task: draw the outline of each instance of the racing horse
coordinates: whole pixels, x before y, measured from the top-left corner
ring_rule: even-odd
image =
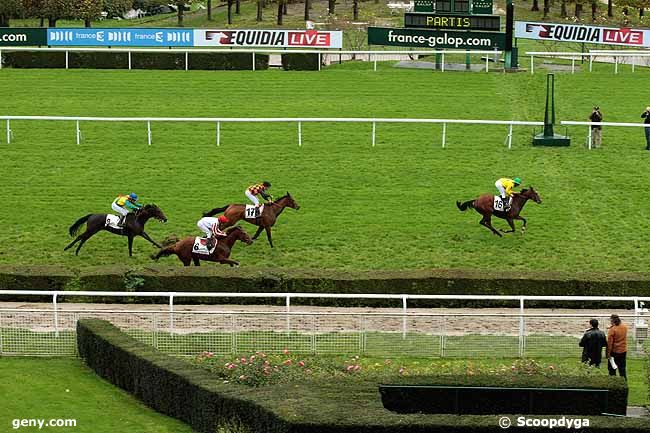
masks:
[[[457,200],[456,205],[460,211],[464,211],[471,207],[483,216],[479,223],[489,229],[495,234],[501,237],[501,233],[494,228],[491,223],[491,219],[492,215],[506,220],[512,229],[503,233],[510,233],[515,232],[514,220],[519,220],[523,221],[522,234],[525,233],[527,220],[519,215],[524,206],[529,199],[540,205],[542,200],[532,186],[528,189],[524,189],[519,193],[514,193],[511,206],[508,211],[498,211],[493,209],[494,199],[494,195],[488,194],[482,195],[478,198],[474,200],[470,200],[462,203]]]
[[[187,237],[175,242],[174,244],[161,249],[157,254],[151,255],[152,259],[157,260],[161,257],[169,256],[173,254],[177,256],[185,266],[189,266],[193,260],[195,266],[200,266],[200,260],[216,262],[233,266],[238,266],[239,262],[229,259],[233,246],[237,240],[242,241],[249,246],[253,241],[243,228],[237,226],[231,227],[226,230],[227,235],[218,239],[217,245],[211,254],[198,254],[193,252],[193,247],[195,239],[193,236]]]
[[[69,249],[79,242],[74,255],[78,255],[79,251],[85,242],[98,232],[105,230],[118,235],[127,236],[128,240],[128,244],[129,256],[132,256],[132,250],[133,238],[136,236],[141,236],[157,247],[161,248],[144,230],[144,226],[149,219],[153,218],[166,223],[167,218],[159,207],[154,204],[146,204],[134,213],[129,213],[126,218],[123,228],[115,228],[106,224],[108,214],[89,214],[77,220],[69,229],[70,236],[74,237],[80,230],[83,224],[86,223],[86,230],[75,238],[72,242],[65,247],[64,251]]]
[[[266,232],[269,245],[273,248],[271,228],[275,223],[277,219],[286,207],[299,210],[300,206],[296,202],[291,196],[288,191],[287,194],[273,202],[269,202],[265,204],[262,214],[258,217],[250,218],[246,218],[245,212],[246,208],[246,204],[229,204],[203,213],[203,217],[209,217],[221,213],[229,219],[229,223],[225,223],[224,227],[232,226],[240,220],[243,220],[258,227],[257,231],[252,239],[256,240],[264,229]]]

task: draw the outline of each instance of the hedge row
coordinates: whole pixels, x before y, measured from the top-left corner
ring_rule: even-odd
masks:
[[[156,265],[137,269],[120,266],[95,267],[76,271],[60,267],[0,266],[0,290],[44,290],[222,292],[277,292],[342,293],[365,294],[371,293],[425,295],[439,294],[450,295],[538,295],[561,296],[576,295],[621,296],[650,296],[650,274],[607,274],[529,273],[447,270],[345,272],[322,270],[291,270],[246,268],[232,269],[224,267],[208,266],[186,268],[177,266]],[[518,306],[517,302],[471,301],[421,301],[411,300],[409,306]],[[401,305],[399,300],[320,300],[301,300],[322,305],[360,305],[394,307]],[[632,304],[592,303],[576,302],[570,307],[581,308],[629,308]],[[203,299],[182,299],[178,302],[205,303],[221,303],[232,300],[207,298]],[[527,302],[528,306],[556,307],[552,302],[537,303]],[[163,299],[144,298],[138,302],[168,302]],[[258,298],[246,301],[258,303]],[[1,300],[9,300],[7,295]],[[284,300],[276,300],[280,305]],[[561,307],[569,307],[564,302]]]
[[[157,411],[184,421],[198,432],[213,433],[221,426],[237,426],[239,431],[253,431],[297,433],[344,433],[361,432],[400,433],[427,432],[462,432],[485,433],[497,431],[497,416],[424,415],[420,414],[401,415],[382,409],[378,387],[352,381],[307,381],[300,384],[285,384],[256,388],[224,382],[216,375],[204,369],[160,353],[151,347],[136,341],[107,322],[94,319],[83,319],[77,323],[77,337],[79,352],[89,366],[100,376],[129,392]],[[625,433],[650,432],[650,424],[643,420],[620,418],[591,417],[588,431]],[[620,379],[604,377],[593,383],[585,378],[564,378],[566,386],[604,386],[615,392],[613,398],[620,399],[626,390]],[[436,378],[419,378],[430,383],[492,383],[498,386],[499,378],[440,377]],[[547,378],[521,377],[519,386],[548,386]],[[543,429],[511,427],[511,431],[541,431]]]
[[[190,70],[252,70],[253,57],[251,53],[217,53],[211,52],[189,51],[187,63]],[[80,52],[70,51],[68,57],[69,68],[120,69],[126,69],[130,66],[128,53],[108,52]],[[66,68],[66,57],[65,52],[8,52],[3,55],[3,66],[17,68]],[[184,52],[167,52],[163,51],[159,53],[133,52],[131,58],[131,68],[136,69],[186,69],[186,57]],[[296,54],[282,54],[282,65],[285,70],[319,70],[318,62],[319,58],[317,54]],[[255,54],[255,70],[269,69],[269,54]]]

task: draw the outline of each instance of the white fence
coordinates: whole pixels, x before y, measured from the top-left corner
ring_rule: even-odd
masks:
[[[588,126],[588,131],[587,140],[586,144],[591,151],[592,147],[591,145],[592,139],[592,126],[604,126],[623,127],[650,128],[650,124],[634,123],[628,123],[606,122],[595,122],[573,121],[561,121],[561,125],[577,125]]]
[[[594,50],[587,53],[571,52],[526,52],[526,56],[530,56],[530,73],[534,74],[534,57],[541,57],[560,58],[562,59],[571,60],[571,74],[575,73],[575,64],[576,60],[581,60],[585,58],[589,58],[589,72],[592,72],[594,59],[600,57],[608,57],[613,58],[614,68],[615,74],[618,74],[618,66],[622,59],[631,59],[632,72],[635,72],[635,67],[639,64],[638,59],[643,59],[650,60],[650,51],[598,51]]]
[[[342,61],[343,58],[373,62],[373,70],[377,71],[377,62],[389,60],[413,60],[413,56],[428,56],[441,55],[441,72],[445,70],[444,65],[445,55],[461,54],[485,56],[485,71],[489,72],[490,55],[494,57],[494,62],[498,60],[503,51],[493,50],[413,50],[406,49],[398,50],[347,50],[267,49],[263,48],[247,49],[191,49],[171,48],[167,49],[157,48],[132,48],[76,47],[53,48],[17,47],[0,47],[0,70],[2,66],[2,52],[65,52],[65,69],[69,69],[69,52],[97,52],[128,53],[128,69],[132,70],[132,53],[180,53],[185,55],[184,70],[189,70],[190,53],[249,53],[252,57],[252,70],[255,70],[256,54],[292,54],[301,53],[318,55],[318,68],[319,72],[323,63],[329,63],[337,57]]]
[[[370,123],[372,127],[372,147],[376,146],[376,127],[377,123],[442,124],[442,147],[446,148],[446,132],[448,124],[497,125],[508,125],[509,129],[504,141],[510,150],[512,143],[513,126],[542,126],[544,122],[522,121],[489,120],[455,119],[413,119],[391,118],[204,118],[138,117],[84,117],[62,116],[0,116],[1,119],[6,121],[6,138],[9,145],[14,136],[11,126],[11,121],[70,121],[76,123],[76,141],[77,145],[81,144],[82,136],[80,122],[141,122],[147,124],[147,134],[148,144],[152,145],[152,122],[193,122],[212,123],[216,124],[216,145],[221,146],[221,123],[297,123],[298,146],[302,147],[302,124],[319,122],[346,123]]]

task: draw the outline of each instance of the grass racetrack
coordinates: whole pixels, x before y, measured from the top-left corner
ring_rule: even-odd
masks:
[[[643,131],[639,128],[604,128],[602,150],[587,151],[584,146],[586,127],[570,129],[573,140],[571,148],[534,148],[529,144],[533,128],[516,126],[512,151],[504,147],[507,126],[448,125],[446,150],[440,147],[442,125],[377,125],[377,147],[371,148],[371,124],[303,124],[303,148],[297,147],[297,124],[222,124],[221,147],[215,147],[215,125],[188,123],[153,123],[153,146],[147,146],[146,123],[82,123],[83,143],[76,147],[74,122],[13,121],[14,141],[7,146],[2,132],[0,168],[3,187],[0,241],[0,264],[60,264],[77,267],[117,264],[150,265],[154,247],[137,237],[132,260],[127,257],[126,239],[103,232],[87,242],[78,257],[62,249],[70,240],[67,227],[84,214],[109,212],[115,194],[136,191],[145,202],[156,202],[170,219],[166,225],[151,221],[146,230],[158,241],[170,234],[200,234],[195,224],[205,209],[245,200],[243,190],[252,183],[270,179],[276,197],[289,190],[303,208],[285,211],[273,231],[276,248],[271,250],[263,237],[249,248],[237,244],[231,256],[245,266],[355,269],[454,268],[598,271],[642,271],[650,266],[650,223],[647,196],[649,152],[644,151]],[[1,114],[26,115],[224,117],[378,117],[543,120],[545,74],[453,73],[395,69],[384,64],[374,73],[368,63],[328,67],[320,73],[268,71],[246,72],[63,70],[0,70]],[[649,73],[640,67],[633,75],[626,69],[616,76],[608,65],[590,74],[556,75],[557,120],[586,120],[594,103],[600,105],[605,121],[640,122],[640,114],[650,102]],[[474,211],[458,212],[454,202],[494,192],[494,181],[501,176],[519,176],[539,191],[543,204],[528,203],[523,213],[530,225],[524,238],[519,233],[499,239],[477,224],[480,218]],[[161,262],[181,266],[174,256]],[[506,223],[498,219],[494,225],[505,229]]]

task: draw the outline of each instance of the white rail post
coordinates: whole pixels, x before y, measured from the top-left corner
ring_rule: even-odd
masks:
[[[488,72],[489,72],[489,54],[486,54],[486,66],[485,71]]]
[[[2,69],[2,50],[0,50],[0,69]]]
[[[444,67],[444,59],[445,55],[444,50],[441,55],[441,72],[444,72],[445,68]]]
[[[511,149],[512,145],[512,137],[513,129],[513,125],[512,122],[509,126],[508,141],[508,149]]]
[[[375,147],[376,141],[376,122],[373,121],[372,124],[372,147]]]
[[[302,145],[302,136],[301,123],[299,120],[298,125],[298,144],[300,148]]]
[[[58,322],[59,324],[58,315],[58,311],[57,298],[58,294],[56,293],[54,294],[53,295],[53,306],[54,316],[55,336],[59,338],[59,329]]]
[[[404,340],[406,339],[407,325],[407,316],[406,318],[407,310],[407,297],[405,294],[402,298],[402,308],[403,312],[402,321],[402,339]]]
[[[287,316],[286,314],[286,331],[289,332],[290,332],[291,323],[290,314],[289,316],[290,310],[290,297],[288,294],[285,301],[286,309]]]
[[[370,56],[373,60],[374,65],[374,69],[373,69],[375,73],[377,70],[377,58],[375,55],[374,57],[372,53],[371,52]]]
[[[150,121],[149,121],[147,121],[148,139],[148,145],[151,145],[152,143],[151,123]]]
[[[256,61],[255,51],[253,51],[252,54],[252,71],[255,71],[256,69],[255,61]]]
[[[11,144],[11,140],[12,132],[10,125],[10,121],[8,118],[6,121],[6,128],[7,144]]]
[[[534,57],[532,54],[530,57],[530,73],[533,74],[534,74]]]
[[[445,148],[446,146],[446,123],[443,123],[442,138],[442,148]]]
[[[169,298],[169,327],[170,337],[173,338],[174,334],[174,306],[173,301],[174,295],[170,293]]]
[[[65,58],[66,70],[69,69],[69,51],[66,50],[65,53]]]
[[[614,57],[615,70],[615,74],[618,74],[618,59],[615,55]]]
[[[589,58],[589,72],[592,72],[593,60],[594,56],[590,53]]]
[[[321,71],[321,53],[319,50],[318,55],[318,71]]]
[[[79,145],[80,145],[81,138],[80,123],[78,119],[76,122],[76,144]]]
[[[220,123],[218,120],[216,123],[216,144],[219,148],[220,144]]]
[[[632,72],[635,72],[635,66],[636,60],[635,62],[636,57],[634,56],[630,57],[632,58]],[[1,55],[0,57],[0,64],[1,62]]]
[[[185,70],[188,71],[189,69],[188,63],[189,59],[189,53],[187,50],[185,53]]]
[[[592,129],[590,124],[588,127],[588,134],[587,139],[588,143],[588,149],[591,150],[592,146]]]
[[[571,73],[574,74],[575,72],[575,59],[574,57],[570,60],[572,60]]]
[[[520,300],[520,312],[519,335],[519,358],[523,357],[525,352],[524,347],[525,349],[525,331],[524,308],[524,300],[523,296]]]
[[[130,51],[128,51],[128,69],[131,70],[132,68],[132,52]]]

